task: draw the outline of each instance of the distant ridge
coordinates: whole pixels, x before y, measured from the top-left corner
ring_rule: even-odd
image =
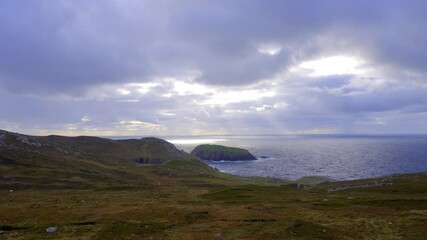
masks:
[[[53,135],[43,137],[41,136],[32,136],[15,133],[11,133],[0,129],[0,153],[6,154],[14,150],[16,154],[20,154],[25,157],[24,153],[30,153],[38,155],[46,155],[51,156],[59,153],[63,157],[67,156],[94,157],[101,157],[105,155],[110,156],[107,158],[115,157],[116,161],[121,161],[132,160],[140,158],[146,159],[145,163],[151,163],[150,160],[155,160],[156,162],[181,158],[190,156],[179,150],[172,144],[159,138],[149,137],[138,139],[114,140],[104,138],[88,136],[67,137],[63,136]]]

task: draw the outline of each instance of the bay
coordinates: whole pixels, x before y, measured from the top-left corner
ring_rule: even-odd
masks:
[[[375,177],[397,173],[405,173],[427,171],[427,135],[388,135],[384,136],[362,135],[292,135],[278,136],[198,136],[166,137],[165,139],[174,144],[179,148],[189,152],[200,144],[216,144],[247,149],[256,156],[259,160],[232,162],[224,161],[218,162],[206,161],[207,164],[218,169],[223,172],[244,176],[259,176],[290,179],[294,180],[304,176],[324,176],[339,180],[345,180]]]

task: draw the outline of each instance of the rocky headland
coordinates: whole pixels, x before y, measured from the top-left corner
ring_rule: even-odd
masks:
[[[236,161],[253,160],[258,159],[247,150],[240,148],[228,147],[220,145],[203,144],[198,146],[193,150],[192,149],[191,154],[203,160],[218,161]]]

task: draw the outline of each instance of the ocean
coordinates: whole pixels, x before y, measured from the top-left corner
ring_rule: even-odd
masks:
[[[247,149],[258,158],[258,160],[233,162],[225,161],[216,162],[212,161],[206,161],[207,164],[218,169],[223,172],[244,176],[261,176],[295,180],[304,176],[323,176],[338,180],[345,180],[375,177],[398,173],[405,173],[427,171],[427,135],[384,136],[342,135],[287,135],[285,136],[221,136],[179,137],[165,137],[165,139],[174,144],[180,149],[190,152],[197,145],[206,143],[211,144],[216,144]]]

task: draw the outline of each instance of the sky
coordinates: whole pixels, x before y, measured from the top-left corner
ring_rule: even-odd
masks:
[[[32,0],[26,1],[0,0],[0,129],[34,135],[60,134],[65,135],[127,136],[147,135],[298,134],[427,134],[427,1],[361,0],[301,0],[297,1],[277,0],[103,0],[95,1]]]

